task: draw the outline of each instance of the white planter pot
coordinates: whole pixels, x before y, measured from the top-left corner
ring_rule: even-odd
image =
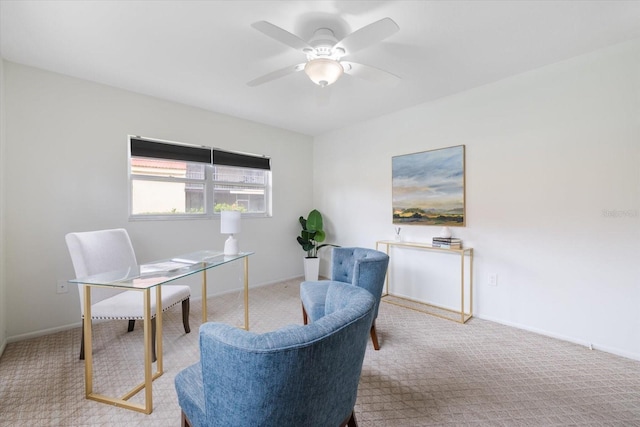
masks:
[[[305,281],[317,281],[319,277],[319,266],[320,258],[310,258],[304,257],[304,263]]]

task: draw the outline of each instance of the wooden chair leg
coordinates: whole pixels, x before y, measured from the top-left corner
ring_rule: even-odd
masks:
[[[182,316],[185,333],[190,333],[189,317],[190,309],[190,299],[188,298],[182,301]]]
[[[80,355],[79,359],[82,360],[86,359],[85,358],[84,349],[84,319],[82,319],[81,334],[81,342]]]
[[[151,330],[152,336],[152,361],[154,362],[157,360],[156,355],[156,318],[154,317],[151,322],[152,332]],[[84,328],[82,325],[81,330],[81,344],[80,355],[79,360],[85,360],[84,347]],[[128,333],[133,330],[132,324],[136,321],[134,320],[129,320],[129,326]]]
[[[134,330],[135,324],[135,320],[131,319],[128,322],[128,332],[132,332]]]
[[[377,336],[375,325],[375,321],[374,321],[371,327],[370,334],[374,348],[375,350],[379,350],[380,348]]]
[[[355,412],[352,412],[352,414],[348,422],[347,426],[350,427],[356,427],[358,426],[357,421],[355,416]]]
[[[152,352],[152,362],[156,362],[157,359],[156,354],[156,317],[151,318],[151,334],[152,344],[151,348]]]
[[[308,316],[305,309],[304,305],[302,303],[303,324],[306,325],[308,324]]]
[[[350,416],[350,417],[342,422],[339,427],[357,427],[357,422],[355,417],[355,413],[353,410]]]
[[[188,419],[183,411],[181,411],[181,427],[191,427],[191,424],[190,424]]]

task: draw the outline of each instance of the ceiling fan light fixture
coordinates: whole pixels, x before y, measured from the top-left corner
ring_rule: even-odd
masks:
[[[338,61],[327,58],[317,58],[311,60],[305,65],[304,70],[308,77],[316,84],[323,87],[330,85],[337,81],[344,72],[344,69]]]

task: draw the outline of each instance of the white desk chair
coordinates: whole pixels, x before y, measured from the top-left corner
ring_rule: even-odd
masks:
[[[80,278],[105,272],[137,267],[137,260],[129,236],[125,229],[113,229],[88,232],[70,233],[65,236],[66,243],[71,257],[76,276]],[[92,290],[91,297],[91,320],[119,319],[129,320],[128,331],[134,330],[135,320],[143,320],[143,300],[140,292],[97,287]],[[190,286],[167,285],[162,287],[162,306],[163,312],[177,304],[182,302],[182,314],[185,333],[190,333],[189,321],[190,295]],[[152,342],[152,360],[156,360],[155,342],[156,326],[155,288],[151,291]],[[84,319],[84,309],[83,286],[79,285],[81,312],[82,319]],[[82,332],[80,359],[84,360],[84,328],[81,328]]]

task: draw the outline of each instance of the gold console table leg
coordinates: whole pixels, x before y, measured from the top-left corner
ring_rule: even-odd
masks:
[[[390,241],[376,241],[376,250],[379,250],[379,245],[385,245],[385,251],[388,256],[391,247],[397,247],[414,248],[445,253],[459,254],[461,258],[460,265],[460,311],[399,296],[392,295],[389,291],[391,272],[392,267],[390,262],[385,279],[385,291],[382,296],[385,302],[431,315],[464,324],[473,316],[472,312],[473,302],[473,248],[453,249],[446,249],[434,247],[431,245],[423,243]],[[465,309],[465,259],[468,254],[469,258],[469,312],[467,313]],[[403,301],[420,306],[429,307],[451,313],[451,315],[445,315],[419,308],[403,303]]]

